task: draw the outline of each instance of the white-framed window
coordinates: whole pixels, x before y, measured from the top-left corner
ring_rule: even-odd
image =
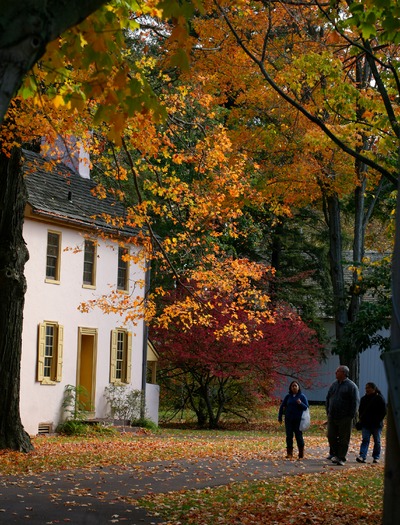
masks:
[[[90,287],[95,287],[96,277],[96,269],[97,249],[97,245],[95,241],[88,239],[84,240],[84,255],[83,278],[83,286]]]
[[[60,260],[61,238],[61,233],[54,231],[48,231],[47,240],[46,268],[46,282],[60,282]]]
[[[38,331],[38,347],[37,370],[37,380],[43,384],[53,384],[62,380],[63,344],[63,339],[64,331],[63,327],[56,322],[48,321],[39,324]]]
[[[123,291],[128,291],[129,287],[129,252],[127,248],[123,247],[119,247],[118,252],[118,260],[117,283],[117,289]]]
[[[116,329],[111,331],[110,373],[110,383],[117,384],[126,384],[130,383],[131,379],[132,346],[132,334],[126,330],[122,329]]]

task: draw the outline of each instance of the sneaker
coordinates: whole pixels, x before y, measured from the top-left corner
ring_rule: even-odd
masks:
[[[373,463],[379,463],[379,459],[378,458],[374,458],[373,461]]]
[[[366,463],[366,459],[361,456],[358,456],[356,459],[357,462],[360,463]],[[375,463],[375,460],[374,461]]]
[[[335,456],[329,455],[325,458],[328,460],[333,460],[331,459]]]
[[[335,456],[331,458],[332,463],[339,465],[345,465],[345,460],[343,460]]]

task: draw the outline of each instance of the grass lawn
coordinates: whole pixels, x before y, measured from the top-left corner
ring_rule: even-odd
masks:
[[[316,524],[327,525],[381,525],[383,485],[383,465],[358,465],[355,461],[351,468],[334,470],[329,469],[319,474],[305,474],[283,478],[269,479],[262,482],[233,483],[222,487],[145,496],[139,503],[160,516],[169,524],[194,525],[230,525],[234,524],[271,525],[281,524],[312,525]],[[277,406],[267,410],[263,418],[244,426],[237,422],[226,422],[222,431],[186,429],[177,425],[173,428],[161,428],[156,432],[112,434],[93,433],[84,437],[39,436],[32,439],[36,450],[27,454],[0,450],[0,475],[19,475],[78,468],[90,468],[96,466],[136,464],[145,461],[169,460],[183,458],[211,458],[266,459],[274,461],[283,457],[285,449],[284,427],[277,423]],[[328,451],[324,425],[325,416],[323,407],[311,407],[312,425],[305,435],[306,453],[319,447],[319,457]],[[357,454],[361,433],[354,431],[350,448],[352,457]]]
[[[144,497],[139,503],[161,516],[170,524],[223,525],[240,524],[267,525],[286,524],[307,525],[311,524],[336,525],[380,525],[382,512],[383,467],[370,466],[360,469],[341,471],[329,471],[329,473],[301,475],[250,483],[239,483],[221,487]]]

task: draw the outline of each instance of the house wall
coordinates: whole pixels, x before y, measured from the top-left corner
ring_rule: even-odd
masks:
[[[38,423],[49,423],[55,429],[61,418],[61,408],[66,384],[77,385],[78,327],[97,329],[97,350],[95,400],[95,417],[106,417],[107,409],[104,393],[105,387],[109,385],[110,363],[110,331],[116,328],[125,328],[132,332],[132,363],[131,388],[140,390],[142,385],[143,327],[141,322],[136,326],[129,325],[123,326],[123,317],[115,313],[105,314],[97,308],[87,313],[81,313],[78,309],[79,304],[110,292],[116,283],[118,250],[111,242],[100,240],[97,252],[96,289],[82,288],[83,262],[83,251],[74,252],[73,248],[77,246],[83,247],[84,238],[78,231],[62,227],[50,226],[44,223],[26,219],[24,226],[24,236],[30,256],[25,268],[27,283],[24,314],[21,372],[20,411],[25,430],[31,435],[38,434]],[[38,324],[44,321],[54,321],[64,326],[64,339],[62,380],[53,385],[44,385],[37,381]],[[48,229],[61,232],[62,236],[60,284],[45,283],[47,235]],[[143,274],[130,263],[130,290],[135,279],[143,278]],[[143,294],[143,290],[136,286],[133,295]]]
[[[368,382],[374,382],[381,391],[387,401],[388,395],[388,384],[383,361],[380,356],[380,350],[376,347],[372,347],[364,351],[360,356],[360,377],[359,384],[360,396],[364,395],[365,391],[365,384]],[[303,389],[309,401],[316,402],[325,402],[326,397],[329,387],[335,379],[335,372],[340,363],[338,355],[329,354],[327,360],[320,364],[317,377],[311,388]],[[326,322],[325,327],[327,334],[331,340],[334,336],[334,322]],[[278,389],[277,395],[281,400],[287,392],[290,381],[288,378],[287,386]],[[389,335],[385,331],[383,335]]]
[[[388,400],[388,394],[389,388],[383,360],[381,359],[379,350],[376,348],[370,348],[361,354],[360,375],[360,394],[361,396],[365,394],[365,384],[368,382],[374,382],[378,387],[382,393],[386,401]]]

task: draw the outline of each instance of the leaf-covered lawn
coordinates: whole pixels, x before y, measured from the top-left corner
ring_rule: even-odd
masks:
[[[147,461],[156,461],[187,458],[229,458],[237,456],[244,458],[251,458],[256,457],[260,459],[282,457],[282,437],[277,435],[273,436],[248,434],[241,437],[234,433],[202,433],[190,432],[181,434],[164,432],[154,435],[138,435],[127,433],[110,437],[93,437],[77,438],[55,437],[37,437],[33,439],[35,450],[27,454],[9,451],[0,451],[0,474],[29,474],[47,471],[53,471],[78,468],[89,468],[100,465],[132,464]],[[313,441],[317,446],[325,441],[313,436]]]
[[[359,465],[354,461],[360,442],[360,433],[354,431],[350,448],[349,468],[329,468],[318,474],[306,474],[306,463],[309,456],[323,460],[328,450],[323,423],[323,414],[319,419],[314,409],[313,427],[305,434],[306,452],[303,474],[257,482],[232,483],[226,486],[197,490],[149,494],[138,503],[146,507],[170,524],[193,525],[278,525],[377,525],[381,524],[383,488],[383,465]],[[33,438],[35,450],[27,454],[0,450],[0,475],[12,475],[23,476],[36,473],[51,472],[77,468],[88,469],[100,466],[116,465],[141,467],[141,462],[186,459],[225,459],[241,461],[255,459],[275,461],[283,459],[285,452],[284,429],[274,420],[265,425],[254,425],[253,430],[241,431],[239,426],[229,431],[164,430],[154,433],[143,431],[139,433],[129,432],[112,435],[95,435],[82,437],[42,436]],[[138,501],[127,498],[126,505],[137,505]]]
[[[234,524],[253,525],[275,525],[279,524],[314,525],[382,525],[383,466],[370,465],[350,470],[327,471],[323,473],[294,476],[253,483],[240,483],[216,488],[148,496],[139,502],[166,520],[168,524],[195,525],[230,525]]]

